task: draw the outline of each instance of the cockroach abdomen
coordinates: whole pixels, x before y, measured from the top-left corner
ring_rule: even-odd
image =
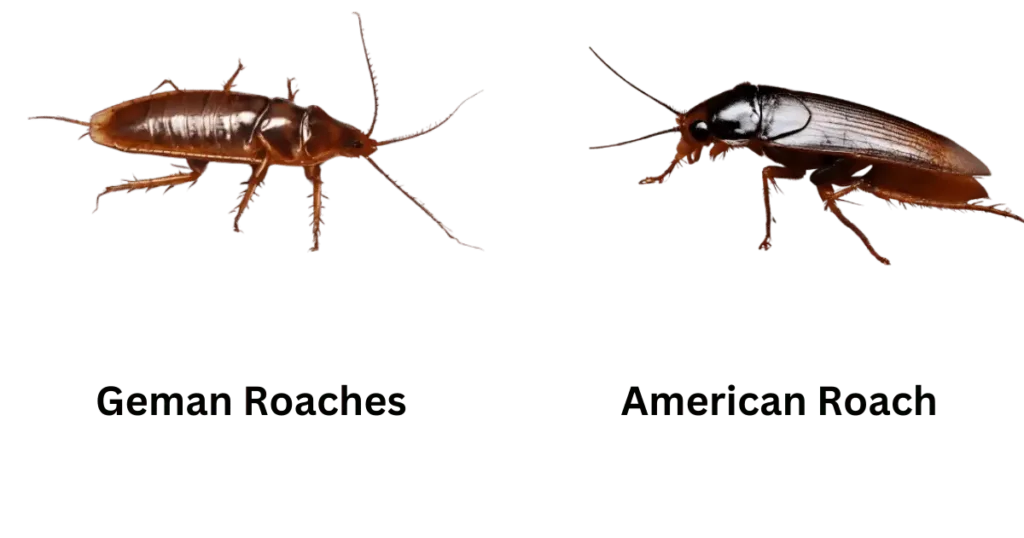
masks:
[[[862,179],[871,186],[889,193],[899,193],[918,199],[946,203],[965,203],[975,200],[988,198],[987,190],[972,176],[968,175],[941,173],[895,165],[875,164]]]

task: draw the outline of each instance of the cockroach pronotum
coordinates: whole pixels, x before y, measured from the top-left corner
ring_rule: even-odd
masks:
[[[376,79],[366,47],[361,18],[355,12],[373,89],[374,113],[370,128],[365,134],[355,127],[336,120],[317,106],[301,107],[295,104],[291,78],[287,82],[288,98],[284,99],[233,92],[234,81],[243,68],[242,62],[221,90],[181,90],[170,80],[165,80],[147,96],[122,103],[94,114],[89,123],[58,116],[37,116],[29,119],[52,119],[88,126],[88,134],[94,142],[126,152],[151,154],[186,159],[188,171],[154,179],[134,180],[108,187],[96,197],[97,210],[100,196],[116,191],[130,191],[195,183],[210,161],[250,164],[252,172],[235,210],[234,231],[239,232],[239,221],[272,165],[302,166],[312,186],[312,210],[313,252],[319,249],[322,200],[321,164],[335,157],[362,157],[434,221],[449,237],[462,245],[477,248],[463,243],[422,204],[379,167],[370,157],[379,147],[411,139],[432,131],[447,122],[470,97],[465,100],[445,119],[419,132],[378,142],[371,138],[377,118],[378,104]],[[153,93],[165,85],[170,85],[174,91]]]
[[[1004,209],[975,202],[988,197],[987,192],[974,176],[990,175],[989,169],[975,156],[951,140],[915,124],[881,111],[836,98],[773,87],[744,83],[708,99],[688,111],[681,112],[648,94],[627,80],[591,49],[605,66],[630,86],[675,114],[678,126],[626,142],[590,148],[597,149],[618,146],[673,132],[681,133],[675,156],[666,170],[659,175],[641,180],[641,184],[661,183],[682,161],[692,164],[698,161],[704,146],[711,145],[709,155],[713,159],[731,149],[743,146],[782,165],[765,167],[761,173],[766,217],[766,235],[759,248],[767,251],[771,246],[770,186],[778,190],[776,179],[800,179],[811,169],[810,180],[817,188],[825,207],[858,236],[872,255],[885,265],[891,263],[875,251],[865,234],[840,211],[837,202],[855,190],[865,191],[887,201],[936,208],[987,212],[1024,222],[1022,218]]]

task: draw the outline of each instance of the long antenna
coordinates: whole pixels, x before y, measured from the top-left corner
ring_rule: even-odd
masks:
[[[443,120],[432,126],[415,133],[383,141],[377,143],[377,146],[382,146],[393,143],[411,139],[428,133],[438,128],[449,120],[459,109],[463,104],[483,91],[481,90],[467,98],[455,108],[456,109]]]
[[[674,114],[678,114],[684,111],[680,108],[654,96],[631,80],[621,73],[618,73],[615,69],[608,65],[608,60],[604,59],[593,47],[589,47],[590,53],[594,55],[601,64],[610,73],[619,79],[628,84],[638,93],[651,100],[653,104],[663,108]]]
[[[362,57],[367,65],[367,76],[370,77],[370,90],[373,95],[374,101],[374,109],[371,113],[370,124],[367,128],[366,133],[376,138],[374,134],[377,124],[381,119],[381,87],[380,82],[377,78],[377,68],[374,64],[374,59],[370,54],[370,50],[367,46],[367,30],[362,24],[362,14],[352,8],[352,16],[355,20],[355,26],[359,32],[359,47],[362,51]]]
[[[665,136],[671,134],[679,134],[679,129],[674,127],[670,129],[659,129],[636,137],[631,140],[624,140],[620,142],[604,143],[596,143],[587,150],[610,150],[616,148],[626,148],[630,144],[640,142],[658,136]]]

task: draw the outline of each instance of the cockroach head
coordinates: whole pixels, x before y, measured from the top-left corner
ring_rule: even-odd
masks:
[[[317,160],[326,160],[335,156],[354,157],[368,156],[376,151],[378,143],[355,127],[337,120],[333,118],[320,108],[315,106],[309,106],[302,126],[307,154]]]
[[[743,83],[734,88],[718,94],[702,102],[679,118],[679,126],[683,133],[687,133],[692,142],[706,145],[719,140],[731,145],[741,145],[758,136],[761,122],[761,114],[757,87],[748,83]]]
[[[675,162],[685,162],[689,164],[695,163],[700,157],[704,147],[710,145],[713,141],[707,121],[706,109],[701,105],[687,112],[680,112],[676,119],[677,126],[674,130],[680,132],[680,140],[676,149]]]
[[[683,110],[667,101],[655,96],[610,66],[607,61],[594,47],[590,47],[590,52],[611,75],[627,84],[636,92],[673,115],[672,129],[654,131],[623,142],[599,144],[590,148],[596,150],[618,148],[659,135],[671,133],[679,135],[674,159],[691,164],[697,162],[705,149],[722,140],[730,146],[737,147],[756,134],[761,125],[761,110],[758,98],[758,86],[750,82],[742,82],[725,91],[704,99],[689,110]]]
[[[761,108],[758,96],[758,85],[748,82],[741,82],[733,87],[704,99],[687,111],[676,113],[673,122],[673,130],[678,132],[683,145],[681,153],[690,157],[690,162],[696,162],[703,150],[722,140],[735,148],[758,134],[761,127]]]

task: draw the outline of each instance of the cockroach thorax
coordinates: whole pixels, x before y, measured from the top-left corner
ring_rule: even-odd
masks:
[[[355,127],[339,121],[322,107],[312,107],[306,117],[302,130],[307,155],[318,160],[345,159],[362,159],[373,156],[379,147],[378,141]]]

